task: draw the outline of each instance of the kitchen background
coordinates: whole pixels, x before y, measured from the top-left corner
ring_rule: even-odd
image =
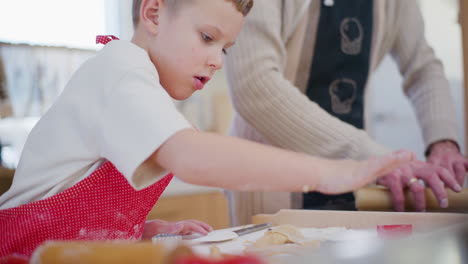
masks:
[[[17,165],[23,145],[30,130],[41,116],[51,105],[60,93],[73,72],[86,60],[95,54],[103,45],[95,45],[95,35],[112,34],[124,39],[130,39],[132,34],[131,15],[131,0],[23,0],[21,1],[0,1],[0,147],[2,145],[0,173],[0,194],[10,187],[13,170]],[[368,112],[368,130],[376,140],[394,149],[401,148],[408,148],[417,152],[422,159],[424,148],[419,129],[412,109],[401,90],[401,78],[392,59],[387,57],[371,81],[376,86],[367,106]],[[458,0],[419,0],[426,23],[426,36],[443,62],[449,79],[455,103],[460,139],[460,145],[464,152],[464,109],[462,79],[462,60],[461,31],[458,22]],[[208,223],[216,229],[229,227],[228,206],[222,189],[191,185],[177,180],[173,180],[147,218],[174,221],[186,219],[197,219]],[[219,71],[202,92],[198,92],[188,100],[176,103],[184,115],[201,130],[222,133],[227,133],[232,113],[224,71]],[[87,102],[82,102],[84,108]]]
[[[29,131],[38,119],[54,101],[72,74],[80,64],[103,46],[94,44],[95,36],[101,34],[113,34],[123,39],[129,39],[132,33],[131,16],[131,0],[44,0],[40,1],[25,0],[21,1],[0,1],[0,141],[3,147],[1,156],[4,166],[14,168],[17,164],[24,141]],[[369,103],[368,130],[377,141],[395,149],[404,147],[417,151],[421,158],[424,148],[418,125],[410,105],[401,91],[401,78],[392,58],[386,58],[372,81],[376,89]],[[458,0],[419,0],[426,23],[426,36],[443,62],[450,82],[457,112],[460,144],[464,152],[464,121],[461,35],[458,20]],[[232,110],[229,100],[224,72],[220,71],[201,93],[197,93],[190,99],[176,104],[188,119],[202,130],[226,133],[231,118]]]

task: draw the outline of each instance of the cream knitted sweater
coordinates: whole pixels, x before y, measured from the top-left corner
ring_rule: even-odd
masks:
[[[312,61],[321,0],[255,0],[254,6],[236,43],[230,50],[226,61],[228,82],[235,111],[235,115],[231,130],[233,135],[295,151],[331,158],[345,158],[362,159],[388,152],[387,148],[377,143],[365,132],[343,122],[329,114],[307,98],[304,92],[306,88]],[[422,16],[415,0],[374,0],[374,21],[370,68],[370,74],[374,72],[385,55],[390,53],[397,63],[404,80],[403,89],[412,104],[418,119],[426,146],[438,140],[445,139],[457,140],[455,117],[448,81],[445,76],[441,62],[436,58],[432,49],[425,40]],[[236,219],[241,214],[242,221],[233,224],[249,222],[252,214],[264,212],[275,212],[278,208],[291,206],[290,201],[284,203],[277,201],[272,207],[271,196],[266,198],[258,194],[243,194],[251,197],[233,206]],[[372,87],[366,87],[366,97]],[[245,208],[239,212],[235,208],[240,206]]]

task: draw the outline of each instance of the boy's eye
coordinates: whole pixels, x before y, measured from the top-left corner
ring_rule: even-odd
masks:
[[[201,35],[202,39],[206,42],[210,42],[213,41],[213,38],[207,34],[202,32]],[[227,54],[227,53],[226,49],[222,49],[223,54]]]
[[[205,33],[201,33],[202,38],[203,40],[208,42],[213,40],[210,36]]]

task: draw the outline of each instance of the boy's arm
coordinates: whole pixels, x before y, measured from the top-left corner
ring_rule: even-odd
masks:
[[[264,137],[273,145],[299,152],[306,153],[323,157],[361,159],[389,152],[389,150],[373,141],[367,133],[343,122],[332,116],[306,97],[300,90],[287,80],[283,74],[287,58],[285,41],[282,37],[282,20],[281,7],[284,1],[276,0],[257,0],[235,45],[230,49],[226,60],[227,72],[234,107],[239,114]],[[291,6],[296,3],[287,1]]]
[[[178,177],[187,182],[194,184],[219,187],[227,189],[243,191],[310,191],[314,190],[326,193],[342,193],[356,189],[385,174],[402,164],[412,160],[414,155],[407,151],[397,154],[391,154],[381,158],[363,161],[343,160],[330,160],[317,158],[304,154],[280,149],[232,137],[193,131],[194,130],[182,130],[171,137],[153,154],[152,159],[163,168],[174,173]]]

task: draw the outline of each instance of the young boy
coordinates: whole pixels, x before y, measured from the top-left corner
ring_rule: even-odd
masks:
[[[358,188],[413,158],[413,154],[405,151],[366,161],[343,160],[339,161],[325,160],[228,137],[195,131],[173,105],[172,99],[184,100],[201,88],[223,64],[223,53],[233,44],[252,5],[253,0],[134,0],[135,33],[131,42],[115,40],[108,43],[95,57],[84,64],[75,74],[56,102],[33,129],[26,143],[11,189],[0,198],[0,256],[19,254],[29,256],[36,247],[45,240],[93,240],[138,239],[149,237],[160,231],[160,222],[145,223],[145,217],[171,179],[170,171],[186,182],[237,190],[290,191],[315,190],[327,193],[340,193]],[[180,232],[208,232],[210,227],[200,222],[187,221],[178,224]]]

